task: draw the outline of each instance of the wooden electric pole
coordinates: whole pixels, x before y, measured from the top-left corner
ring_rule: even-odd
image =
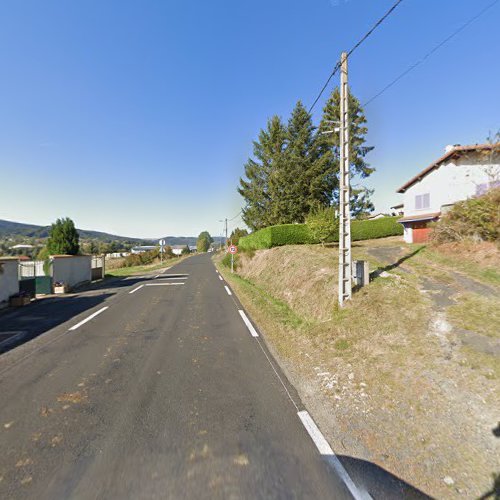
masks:
[[[350,202],[349,146],[350,138],[349,138],[348,79],[348,68],[347,53],[343,52],[341,56],[340,108],[340,156],[339,191],[339,299],[339,305],[343,306],[344,302],[352,298],[352,282],[351,235]]]

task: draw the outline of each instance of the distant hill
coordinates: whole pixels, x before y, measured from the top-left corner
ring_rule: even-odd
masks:
[[[12,239],[16,240],[25,239],[43,239],[48,237],[50,226],[42,226],[9,221],[0,219],[0,240],[5,240]],[[81,239],[86,239],[100,241],[108,243],[115,241],[122,242],[127,242],[135,244],[156,244],[158,240],[145,239],[120,236],[98,231],[77,229]],[[171,236],[164,237],[167,245],[195,245],[197,237]]]

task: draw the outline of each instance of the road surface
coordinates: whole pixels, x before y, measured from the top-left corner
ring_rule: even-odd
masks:
[[[81,296],[39,306],[40,322],[55,321],[43,334],[0,356],[0,499],[35,499],[242,498],[352,498],[349,485],[328,449],[314,426],[298,397],[269,354],[262,339],[227,284],[220,277],[207,254],[192,257],[161,274],[116,282],[111,293],[109,284]],[[57,321],[58,310],[64,311],[64,320]]]

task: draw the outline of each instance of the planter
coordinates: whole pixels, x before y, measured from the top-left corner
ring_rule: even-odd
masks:
[[[68,288],[67,285],[54,285],[54,293],[57,294],[63,294],[68,292]]]

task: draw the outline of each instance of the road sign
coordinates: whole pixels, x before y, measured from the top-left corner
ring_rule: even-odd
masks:
[[[238,250],[236,246],[235,245],[231,245],[229,248],[229,252],[232,254],[236,254]]]

